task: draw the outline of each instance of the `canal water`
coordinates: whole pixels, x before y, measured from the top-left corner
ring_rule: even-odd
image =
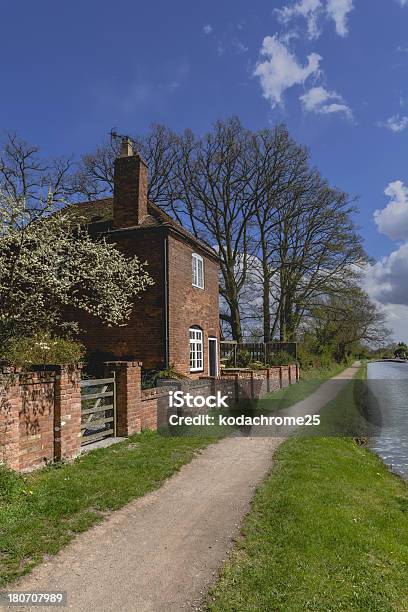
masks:
[[[391,469],[408,480],[408,363],[382,362],[376,362],[368,364],[368,387],[375,398],[381,419],[381,425],[369,442],[371,450],[378,454]]]

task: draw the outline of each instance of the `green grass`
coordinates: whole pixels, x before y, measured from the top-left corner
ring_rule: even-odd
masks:
[[[189,428],[189,435],[171,436],[147,432],[105,449],[97,450],[81,457],[71,464],[56,465],[25,476],[19,475],[0,467],[0,587],[24,574],[49,555],[55,554],[75,536],[103,519],[106,513],[120,508],[133,499],[142,496],[161,485],[163,481],[192,459],[195,453],[228,432],[219,429]],[[286,406],[302,399],[314,391],[324,379],[337,372],[328,372],[312,384],[305,380],[277,394]]]
[[[220,579],[212,594],[208,607],[210,611],[289,611],[312,610],[327,611],[336,610],[378,612],[408,610],[408,486],[403,480],[391,473],[375,455],[349,438],[291,438],[277,450],[274,470],[255,496],[251,511],[244,524],[242,539],[222,571]],[[355,398],[354,383],[350,383],[326,409],[332,411]],[[365,376],[362,368],[358,378]]]
[[[243,414],[268,414],[283,410],[304,399],[317,390],[322,383],[344,370],[346,366],[342,364],[335,364],[330,368],[319,370],[308,370],[302,373],[302,377],[298,383],[270,393],[257,400],[243,400],[227,409],[210,410],[208,414],[216,418],[214,425],[204,426],[182,425],[169,428],[165,427],[161,433],[166,436],[183,436],[187,437],[200,436],[214,437],[218,439],[236,433],[240,428],[236,426],[219,425],[217,421],[220,414],[224,416],[237,416]]]
[[[152,432],[146,432],[108,448],[96,450],[77,459],[74,463],[50,467],[23,477],[0,467],[0,587],[28,571],[48,555],[55,554],[75,536],[103,519],[106,513],[120,508],[131,500],[141,496],[158,487],[184,464],[190,461],[196,452],[215,439],[197,438],[166,438]]]
[[[337,375],[347,367],[343,364],[335,364],[330,368],[321,370],[313,369],[301,371],[301,377],[298,383],[277,391],[271,393],[263,398],[258,403],[260,409],[267,407],[271,411],[283,410],[304,399],[316,391],[320,386],[324,382],[330,378]]]

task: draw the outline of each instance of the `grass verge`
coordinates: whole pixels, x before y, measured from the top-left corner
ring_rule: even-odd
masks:
[[[408,562],[408,485],[391,473],[375,455],[349,438],[325,438],[289,439],[278,450],[275,457],[275,466],[270,476],[257,492],[250,513],[244,523],[242,539],[223,569],[218,583],[212,593],[207,607],[212,611],[285,611],[313,610],[408,611],[408,584],[406,579]],[[349,384],[335,402],[344,405],[346,395],[353,399],[353,383]],[[327,409],[336,409],[333,402]]]
[[[270,411],[283,410],[306,398],[317,390],[323,382],[335,376],[344,370],[347,366],[343,364],[333,364],[332,368],[322,369],[323,370],[312,369],[301,371],[301,377],[298,383],[271,393],[264,398],[268,403]]]
[[[203,438],[165,438],[151,432],[144,432],[121,443],[83,455],[71,464],[57,465],[25,476],[0,468],[0,587],[28,571],[49,555],[55,554],[77,534],[88,529],[94,524],[102,520],[106,513],[120,508],[133,499],[140,497],[158,487],[184,464],[190,461],[196,452],[215,440]]]

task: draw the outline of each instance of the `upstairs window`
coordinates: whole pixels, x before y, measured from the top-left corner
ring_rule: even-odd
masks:
[[[203,334],[202,329],[195,327],[189,329],[190,349],[190,371],[194,372],[203,371]]]
[[[192,257],[192,285],[197,288],[204,289],[204,263],[203,258],[199,255],[193,252]]]

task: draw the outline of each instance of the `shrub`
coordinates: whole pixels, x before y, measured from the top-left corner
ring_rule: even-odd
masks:
[[[395,357],[401,359],[407,359],[408,357],[408,348],[406,344],[401,342],[397,346],[394,353]]]
[[[266,365],[259,361],[254,361],[249,364],[249,367],[254,370],[265,369]]]
[[[80,362],[84,354],[84,347],[78,342],[70,339],[53,337],[48,333],[41,333],[34,336],[11,341],[3,351],[0,350],[0,360],[12,365],[27,367],[34,365],[51,365],[72,364]]]
[[[334,361],[333,357],[327,352],[315,352],[312,347],[305,345],[301,344],[298,349],[298,360],[300,364],[302,370],[326,369],[330,369],[333,365]]]
[[[245,350],[241,350],[237,352],[236,357],[236,366],[238,367],[245,368],[249,367],[252,360],[252,357],[250,352]]]
[[[292,364],[296,362],[296,358],[295,358],[290,354],[286,352],[282,351],[275,354],[276,355],[271,355],[268,360],[268,365],[273,366],[285,365]]]
[[[157,386],[159,381],[163,379],[177,380],[181,380],[186,378],[186,376],[182,374],[175,369],[174,365],[170,365],[168,368],[159,370],[144,370],[142,374],[142,388],[146,389],[153,388]]]

